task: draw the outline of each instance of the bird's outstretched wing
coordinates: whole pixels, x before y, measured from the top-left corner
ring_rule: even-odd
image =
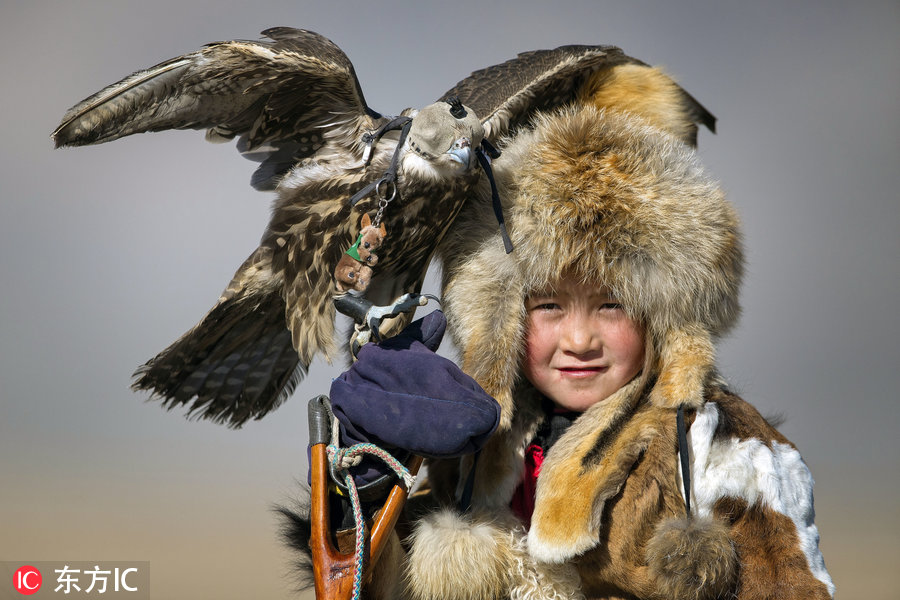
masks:
[[[281,280],[272,270],[272,249],[264,246],[259,248],[242,264],[216,304],[196,326],[136,371],[133,389],[150,391],[167,409],[186,405],[189,416],[207,419],[237,428],[250,419],[259,419],[286,399],[306,372],[309,360],[303,363],[291,343],[291,333],[285,326],[285,303],[280,292]]]
[[[300,159],[310,156],[347,128],[354,136],[360,128],[372,128],[373,119],[381,116],[368,108],[351,62],[340,48],[326,38],[314,32],[278,26],[261,32],[271,40],[218,42],[136,73],[100,91],[71,108],[51,136],[57,147],[101,143],[136,133],[174,129],[206,129],[210,141],[223,141],[239,136],[238,148],[250,159],[264,161],[252,182],[258,189],[272,189],[277,179]]]
[[[660,105],[668,105],[672,100],[661,95],[676,95],[681,118],[688,123],[671,128],[687,143],[696,144],[696,124],[701,123],[714,132],[715,117],[686,92],[661,72],[625,54],[615,46],[566,45],[550,50],[539,50],[522,53],[515,58],[474,72],[443,95],[442,99],[456,96],[482,119],[486,137],[494,143],[504,136],[514,134],[521,126],[526,125],[536,112],[550,110],[577,101],[592,101],[585,96],[603,92],[615,79],[613,99],[608,94],[594,104],[624,104],[636,98],[639,105],[653,111]],[[620,67],[628,68],[627,83],[612,74]],[[670,89],[660,90],[660,82],[671,83]]]

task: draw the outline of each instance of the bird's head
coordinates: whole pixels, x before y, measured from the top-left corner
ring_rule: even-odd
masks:
[[[478,165],[474,150],[479,146],[484,135],[484,130],[480,121],[471,109],[464,106],[455,98],[425,106],[414,116],[407,139],[407,144],[412,152],[408,153],[415,165],[432,171],[437,175],[465,173]]]

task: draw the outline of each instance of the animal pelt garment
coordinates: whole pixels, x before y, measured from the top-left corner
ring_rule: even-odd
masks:
[[[441,244],[444,308],[462,368],[502,405],[500,425],[478,457],[428,462],[428,491],[411,499],[409,534],[402,530],[375,569],[368,591],[371,597],[456,600],[508,598],[587,599],[831,598],[835,590],[820,554],[814,516],[811,475],[795,447],[749,405],[731,392],[715,371],[714,340],[728,331],[738,317],[743,258],[737,215],[679,134],[690,118],[678,104],[656,94],[642,104],[627,92],[540,116],[529,129],[508,140],[493,168],[515,252],[507,255],[492,218],[489,191],[472,198]],[[521,374],[526,322],[525,300],[530,291],[554,283],[564,274],[609,287],[630,317],[641,323],[646,334],[643,371],[616,393],[580,414],[546,454],[539,475],[530,529],[513,514],[509,504],[523,476],[525,450],[546,417],[543,398]],[[688,515],[678,449],[676,411],[685,410],[689,458],[691,511]],[[457,504],[474,472],[470,509],[462,512]]]
[[[414,528],[405,565],[405,592],[414,598],[658,598],[695,600],[717,598],[830,598],[835,591],[818,547],[818,531],[813,521],[812,478],[795,447],[725,385],[714,370],[713,341],[736,321],[743,260],[737,217],[718,186],[705,173],[692,150],[671,135],[665,118],[655,120],[621,110],[583,106],[544,116],[504,148],[496,173],[515,253],[506,255],[498,235],[480,224],[491,222],[472,209],[453,227],[443,248],[445,309],[463,366],[503,407],[501,425],[476,462],[471,510],[461,515],[454,507],[474,461],[429,463],[433,499],[444,508],[421,519]],[[609,287],[631,317],[645,326],[645,367],[635,379],[579,416],[546,455],[537,484],[535,506],[529,531],[510,514],[509,503],[523,473],[524,451],[545,416],[540,396],[520,374],[526,318],[524,301],[529,291],[556,281],[565,274]],[[686,411],[692,509],[687,515],[678,451],[676,410],[681,405]]]

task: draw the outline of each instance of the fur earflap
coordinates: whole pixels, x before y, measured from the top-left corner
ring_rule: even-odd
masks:
[[[724,523],[712,517],[697,517],[690,519],[684,518],[670,519],[660,522],[647,546],[647,560],[649,569],[657,584],[661,596],[675,600],[704,600],[717,598],[732,587],[738,570],[738,559],[735,548]]]

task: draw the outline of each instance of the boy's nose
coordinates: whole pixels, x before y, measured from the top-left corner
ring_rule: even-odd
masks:
[[[560,348],[564,351],[575,354],[584,354],[590,351],[595,350],[600,347],[600,338],[591,326],[589,319],[582,318],[576,315],[570,315],[564,322],[560,338]]]

